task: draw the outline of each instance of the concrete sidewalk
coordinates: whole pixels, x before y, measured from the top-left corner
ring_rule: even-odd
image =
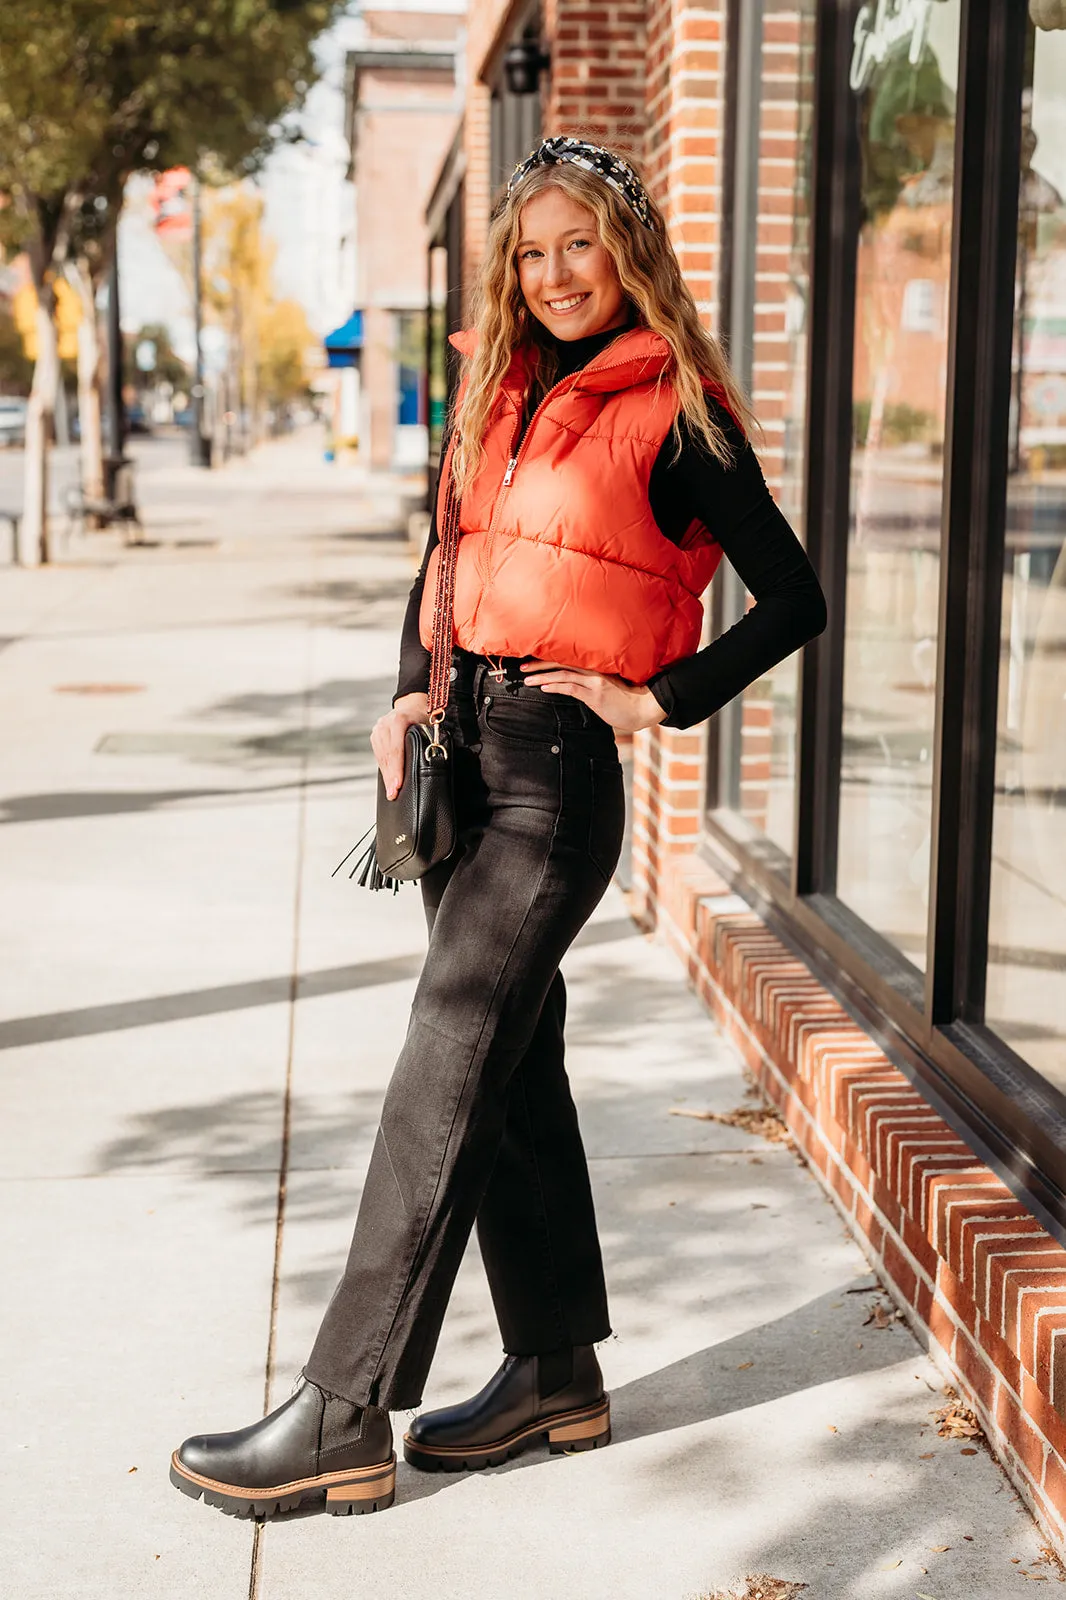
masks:
[[[377,1518],[293,1514],[258,1531],[178,1495],[166,1480],[170,1450],[189,1432],[241,1426],[287,1395],[343,1262],[381,1096],[402,1035],[425,940],[417,893],[373,897],[329,873],[373,815],[368,729],[392,693],[398,623],[413,564],[397,529],[395,486],[320,463],[313,439],[294,438],[209,477],[175,460],[152,474],[148,518],[157,546],[127,552],[108,534],[80,544],[59,570],[0,573],[0,713],[5,775],[0,813],[0,1114],[3,1409],[0,1592],[14,1600],[189,1600],[677,1600],[727,1591],[751,1572],[804,1583],[803,1600],[1001,1600],[1059,1572],[1039,1559],[1041,1539],[995,1462],[965,1439],[937,1437],[941,1379],[901,1323],[872,1315],[877,1287],[834,1210],[789,1147],[672,1111],[729,1111],[746,1103],[743,1074],[666,950],[637,933],[613,890],[568,959],[570,1061],[589,1146],[617,1332],[600,1353],[614,1400],[615,1443],[574,1458],[535,1453],[497,1471],[454,1477],[399,1471],[396,1507]],[[465,1262],[426,1399],[435,1406],[478,1388],[499,1361],[498,1336],[475,1252]]]

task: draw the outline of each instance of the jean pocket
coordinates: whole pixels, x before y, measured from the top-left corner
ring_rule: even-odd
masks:
[[[528,750],[557,755],[561,744],[557,719],[552,706],[523,698],[500,696],[485,700],[482,713],[485,730],[500,742]]]
[[[591,795],[588,847],[589,858],[607,883],[611,881],[618,866],[625,829],[625,800],[623,770],[618,760],[594,757],[589,760],[589,779]]]

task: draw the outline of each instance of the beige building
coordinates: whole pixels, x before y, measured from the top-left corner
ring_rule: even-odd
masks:
[[[456,65],[464,29],[465,5],[459,0],[428,1],[424,6],[368,8],[364,11],[365,37],[348,55],[348,132],[356,205],[357,307],[363,311],[363,340],[356,412],[362,458],[375,468],[422,467],[426,459],[425,318],[428,295],[425,206],[444,156],[454,136],[460,107]]]

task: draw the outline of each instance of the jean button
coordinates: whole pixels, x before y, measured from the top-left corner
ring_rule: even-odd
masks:
[[[450,670],[449,678],[451,682],[457,681],[458,675],[458,667],[453,665]]]
[[[557,743],[551,746],[551,753],[556,754],[560,753],[560,747]]]
[[[485,695],[483,701],[484,706],[488,706],[492,704],[492,695]]]

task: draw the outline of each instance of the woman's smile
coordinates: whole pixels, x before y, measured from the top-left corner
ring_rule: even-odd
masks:
[[[623,325],[626,315],[626,303],[611,256],[600,240],[595,214],[558,188],[548,187],[534,196],[521,211],[521,236],[515,254],[520,286],[530,313],[560,339],[573,340]]]
[[[561,299],[546,301],[548,308],[554,315],[565,315],[572,312],[589,299],[589,293],[586,291]]]

